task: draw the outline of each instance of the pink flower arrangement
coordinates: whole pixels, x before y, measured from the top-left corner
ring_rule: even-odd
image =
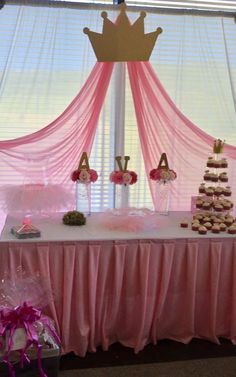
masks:
[[[97,181],[98,177],[96,170],[92,169],[78,169],[74,171],[73,171],[71,175],[71,178],[73,182],[80,182],[86,184],[88,183]]]
[[[113,183],[123,185],[121,184],[128,185],[132,185],[136,183],[138,178],[137,174],[133,171],[128,171],[113,171],[110,175],[110,181]]]
[[[172,181],[176,179],[177,177],[177,175],[175,171],[170,169],[161,168],[157,169],[152,169],[149,174],[150,178],[150,179],[164,183]]]

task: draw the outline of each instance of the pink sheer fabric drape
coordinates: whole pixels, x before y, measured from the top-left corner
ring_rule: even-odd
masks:
[[[0,154],[1,186],[3,186],[3,200],[5,194],[9,195],[9,189],[8,185],[39,184],[48,185],[52,184],[73,186],[70,180],[70,173],[77,165],[82,152],[90,153],[94,138],[101,108],[103,104],[113,67],[113,63],[99,63],[97,62],[79,93],[71,103],[59,117],[47,126],[36,132],[20,138],[0,142]]]
[[[149,62],[128,62],[127,64],[133,97],[140,140],[146,172],[148,177],[151,169],[157,167],[160,157],[163,152],[167,153],[169,163],[170,167],[177,172],[177,180],[172,184],[171,207],[172,210],[190,210],[191,196],[197,194],[198,190],[198,186],[201,182],[206,164],[207,157],[212,154],[212,149],[215,138],[207,134],[195,125],[180,112],[166,92]],[[223,152],[229,161],[229,167],[230,185],[235,187],[236,181],[236,176],[233,169],[236,158],[236,147],[226,145]],[[155,183],[150,180],[150,187],[153,199],[154,201]],[[224,126],[219,123],[219,127]]]
[[[100,112],[111,76],[114,63],[101,62],[96,64],[82,89],[65,111],[52,123],[35,133],[13,140],[0,142],[0,154],[1,186],[5,188],[2,203],[8,197],[15,208],[15,203],[11,199],[11,191],[7,185],[41,184],[46,185],[63,185],[72,188],[70,173],[75,167],[83,151],[90,153],[94,138]],[[190,210],[191,196],[197,194],[198,186],[202,179],[207,158],[211,154],[214,139],[196,126],[179,111],[162,86],[149,62],[127,62],[133,96],[140,139],[147,178],[150,170],[157,166],[160,157],[163,152],[167,153],[170,167],[177,172],[178,178],[172,185],[171,210]],[[233,168],[236,157],[236,148],[227,144],[223,150],[229,161],[230,186],[236,186],[236,174]],[[154,201],[155,182],[149,180],[152,196]],[[45,203],[52,203],[48,192],[45,192]],[[34,210],[33,203],[28,205]],[[50,195],[55,198],[53,190]],[[28,202],[30,197],[27,193]],[[37,186],[35,191],[39,191]],[[34,192],[31,197],[35,197]]]

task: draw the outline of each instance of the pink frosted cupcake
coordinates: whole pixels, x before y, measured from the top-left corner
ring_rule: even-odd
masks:
[[[203,235],[207,234],[207,228],[206,227],[202,225],[202,226],[199,227],[198,232],[199,234]]]
[[[215,224],[213,225],[211,231],[212,229],[212,233],[220,233],[220,225],[219,224]]]
[[[192,223],[191,227],[193,231],[198,231],[200,226],[200,223],[195,221],[193,222]]]

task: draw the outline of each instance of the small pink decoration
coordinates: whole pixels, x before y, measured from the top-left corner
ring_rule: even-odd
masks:
[[[120,171],[114,170],[110,175],[110,181],[113,183],[123,185],[121,184],[128,185],[132,185],[136,183],[138,178],[137,174],[133,171],[128,171],[130,170],[124,171]]]
[[[31,223],[31,219],[29,217],[25,217],[23,220],[22,224],[25,225],[29,225],[30,227]]]
[[[117,231],[128,232],[136,232],[149,231],[158,229],[158,221],[156,215],[156,213],[148,209],[128,208],[121,208],[123,209],[109,210],[102,214],[103,215],[99,218],[100,224],[111,230]]]
[[[92,169],[78,169],[74,171],[73,171],[71,175],[71,178],[73,182],[77,182],[78,181],[85,184],[88,183],[97,181],[98,177],[96,170]]]

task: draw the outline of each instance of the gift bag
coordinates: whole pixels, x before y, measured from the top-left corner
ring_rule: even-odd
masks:
[[[0,376],[6,376],[13,377],[18,376],[31,377],[57,377],[59,368],[60,348],[60,340],[55,329],[53,321],[47,316],[43,314],[43,310],[52,298],[52,293],[46,284],[38,277],[23,277],[13,281],[9,279],[2,279],[0,286]]]

